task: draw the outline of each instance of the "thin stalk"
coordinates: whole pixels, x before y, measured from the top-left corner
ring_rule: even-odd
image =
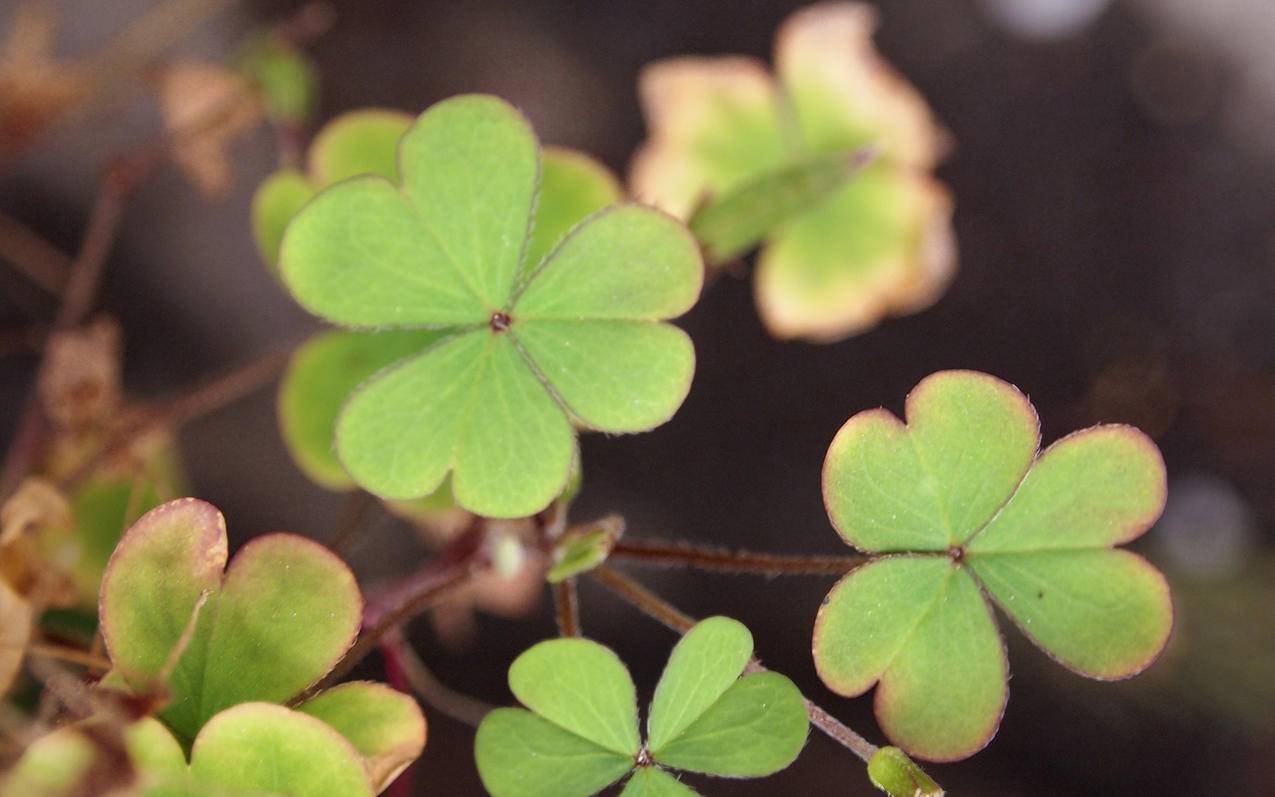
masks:
[[[622,539],[617,541],[610,554],[611,560],[666,567],[688,567],[702,570],[773,576],[788,575],[842,575],[866,561],[865,557],[857,555],[826,556],[822,555],[790,555],[731,550],[723,547],[697,545],[676,541]]]
[[[572,577],[563,580],[554,585],[552,590],[555,604],[555,613],[559,635],[565,637],[576,637],[581,635],[581,628],[579,616],[578,597],[576,579]]]
[[[696,623],[695,619],[681,611],[639,583],[606,565],[602,565],[590,571],[590,575],[607,588],[643,613],[678,633],[684,634]],[[878,748],[809,699],[805,699],[807,713],[813,725],[832,739],[848,749],[866,763]],[[755,657],[748,665],[752,671],[762,671],[766,669]]]
[[[32,656],[79,665],[96,671],[105,672],[111,668],[110,661],[98,655],[66,646],[48,643],[33,643],[27,647],[27,653]]]
[[[52,295],[60,295],[68,279],[71,269],[71,260],[60,250],[24,224],[7,214],[0,213],[0,257],[30,281]]]
[[[400,632],[396,630],[385,637],[381,643],[381,651],[387,662],[394,661],[406,682],[422,701],[441,714],[462,723],[476,728],[486,714],[494,707],[469,695],[456,691],[439,680],[435,674],[427,667],[416,651],[409,646]]]
[[[292,701],[298,702],[336,683],[353,669],[361,660],[378,647],[384,637],[410,618],[451,596],[471,583],[474,577],[489,567],[485,543],[485,527],[479,518],[468,529],[452,541],[441,553],[388,591],[369,602],[364,611],[364,632],[328,675]]]

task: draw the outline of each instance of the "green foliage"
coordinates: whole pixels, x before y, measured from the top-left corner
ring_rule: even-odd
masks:
[[[873,11],[864,4],[823,3],[794,13],[776,35],[774,76],[754,60],[737,56],[666,59],[644,69],[639,87],[651,136],[634,158],[630,181],[634,195],[691,221],[713,262],[736,257],[761,241],[755,286],[758,309],[771,334],[832,341],[867,329],[887,315],[917,311],[931,304],[944,289],[956,265],[950,223],[951,203],[943,187],[928,177],[939,156],[941,134],[922,98],[888,68],[872,48]],[[877,160],[849,180],[847,153],[872,146]]]
[[[943,797],[945,791],[899,748],[887,746],[879,748],[871,757],[868,763],[867,770],[872,783],[891,797]]]
[[[350,741],[362,757],[374,791],[379,792],[395,779],[420,753],[425,742],[426,728],[423,716],[412,698],[383,684],[361,681],[344,683],[323,692],[298,706],[296,710],[320,719]]]
[[[930,761],[964,758],[981,748],[995,732],[1007,697],[1005,652],[987,599],[993,601],[1038,645],[1059,662],[1081,674],[1102,679],[1129,677],[1147,667],[1165,646],[1173,619],[1167,584],[1157,570],[1135,554],[1111,548],[1140,536],[1159,517],[1165,497],[1165,466],[1153,443],[1131,426],[1098,426],[1067,436],[1037,456],[1039,425],[1032,405],[1012,386],[981,373],[950,371],[928,376],[907,398],[906,425],[885,410],[866,411],[851,418],[833,440],[824,468],[824,496],[831,520],[846,542],[876,557],[848,575],[832,589],[816,621],[813,653],[821,679],[836,692],[853,697],[878,684],[875,707],[884,731],[902,748]]]
[[[623,520],[617,516],[611,516],[590,524],[570,530],[554,543],[553,563],[545,575],[548,583],[557,583],[595,568],[606,560],[623,530]]]
[[[239,69],[257,88],[265,101],[267,112],[278,122],[290,125],[302,125],[313,115],[318,99],[318,72],[313,62],[296,46],[280,37],[266,34],[253,38],[238,57]]]
[[[205,791],[216,789],[234,792],[281,794],[291,797],[371,797],[374,793],[358,752],[348,740],[326,723],[302,713],[267,703],[245,703],[220,712],[203,727],[191,750],[190,779]]]
[[[284,702],[323,676],[355,640],[361,619],[361,599],[355,579],[343,562],[317,543],[291,534],[272,534],[253,538],[226,569],[227,543],[224,520],[213,506],[193,499],[181,499],[152,510],[125,534],[104,576],[100,610],[102,631],[114,668],[132,689],[143,693],[165,687],[171,699],[160,716],[187,742],[214,713],[236,704],[253,701]],[[195,630],[173,667],[169,659],[191,621]],[[158,682],[171,665],[166,684]]]
[[[400,186],[373,175],[350,179],[321,192],[291,221],[284,239],[280,264],[284,280],[302,305],[331,321],[354,328],[449,328],[446,336],[372,378],[350,396],[336,424],[336,452],[354,481],[385,498],[410,499],[431,493],[451,474],[454,498],[466,509],[491,517],[519,517],[539,511],[564,489],[576,455],[573,425],[611,432],[643,431],[668,420],[686,395],[694,365],[693,348],[684,333],[660,321],[684,313],[697,297],[703,275],[696,246],[682,226],[654,210],[622,205],[593,215],[577,226],[537,264],[524,258],[536,246],[535,225],[566,230],[571,216],[609,195],[587,169],[558,169],[554,183],[592,191],[589,197],[544,202],[545,213],[533,217],[539,181],[540,145],[517,111],[494,97],[466,96],[444,101],[427,110],[399,141]]]
[[[496,797],[589,795],[597,792],[637,768],[623,794],[672,795],[695,793],[659,767],[669,767],[729,777],[759,777],[781,770],[794,760],[806,740],[808,722],[802,695],[787,677],[767,671],[742,675],[752,655],[752,637],[745,627],[730,618],[716,617],[701,621],[679,641],[658,684],[648,717],[646,745],[639,738],[635,688],[626,668],[610,650],[590,640],[567,638],[542,642],[522,654],[509,669],[510,688],[527,709],[498,709],[482,720],[475,744],[475,755],[485,787]]]
[[[362,601],[352,574],[336,556],[309,540],[282,532],[256,537],[226,567],[227,541],[224,520],[214,507],[194,499],[180,499],[149,511],[126,532],[110,561],[101,589],[101,629],[114,668],[102,679],[101,690],[131,692],[161,705],[158,715],[121,729],[106,713],[88,720],[95,733],[82,724],[66,726],[33,745],[9,777],[34,797],[69,797],[94,767],[124,765],[113,759],[103,740],[122,732],[131,766],[140,773],[144,797],[281,794],[290,797],[345,797],[378,793],[421,752],[425,739],[425,722],[414,700],[382,685],[364,682],[346,683],[313,696],[293,710],[280,706],[323,677],[353,643],[361,619]]]
[[[412,118],[408,114],[382,109],[361,109],[343,114],[330,121],[315,137],[308,152],[306,170],[283,169],[274,173],[259,186],[254,196],[251,210],[252,232],[261,256],[270,268],[277,271],[279,250],[286,227],[296,213],[320,190],[337,181],[364,174],[377,174],[389,179],[397,178],[395,155],[398,140],[411,124]]]
[[[845,184],[871,157],[871,151],[857,150],[826,155],[816,155],[794,165],[756,177],[698,209],[690,219],[689,226],[704,248],[706,259],[714,263],[721,263],[746,254],[782,223],[816,206]]]

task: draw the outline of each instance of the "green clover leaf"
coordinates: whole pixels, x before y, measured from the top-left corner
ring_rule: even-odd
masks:
[[[349,397],[336,423],[336,451],[343,467],[358,484],[385,498],[405,500],[431,493],[450,473],[453,494],[460,506],[487,517],[521,517],[539,511],[564,490],[576,455],[575,426],[609,432],[642,432],[668,420],[684,400],[695,364],[690,338],[664,321],[690,309],[698,295],[703,276],[697,246],[683,226],[656,210],[630,204],[601,210],[576,226],[537,263],[523,259],[555,235],[537,236],[532,224],[540,176],[540,148],[532,130],[515,109],[495,97],[471,95],[440,102],[423,113],[398,143],[399,185],[379,176],[352,177],[319,193],[297,214],[285,232],[280,259],[283,279],[302,306],[331,321],[351,328],[450,328],[447,336],[376,375]]]
[[[741,676],[752,656],[753,640],[745,626],[727,617],[712,617],[697,624],[677,643],[656,689],[647,723],[647,744],[639,738],[635,688],[628,671],[612,651],[588,639],[566,638],[541,642],[518,657],[509,670],[510,688],[527,709],[497,709],[482,720],[475,743],[475,757],[486,789],[496,797],[528,797],[535,795],[591,795],[633,772],[622,793],[627,796],[695,794],[663,768],[672,768],[728,777],[761,777],[783,769],[795,759],[807,738],[808,722],[802,695],[786,676],[764,671]]]
[[[159,693],[168,700],[157,716],[185,743],[199,745],[209,725],[243,703],[285,703],[326,675],[354,641],[361,620],[362,600],[353,575],[340,559],[315,542],[280,532],[254,538],[227,564],[227,536],[223,517],[212,505],[193,499],[178,499],[148,512],[126,532],[106,568],[100,600],[101,630],[114,668],[103,683],[146,695]],[[425,722],[414,700],[379,685],[355,682],[341,685],[303,702],[297,710],[320,719],[345,736],[362,757],[358,766],[378,791],[419,754],[425,739]]]
[[[972,755],[994,736],[1007,698],[1005,651],[990,607],[993,602],[1048,654],[1077,673],[1102,680],[1130,677],[1148,666],[1166,645],[1172,622],[1171,598],[1163,575],[1135,553],[1112,548],[1140,536],[1159,517],[1165,498],[1165,464],[1153,443],[1135,428],[1118,425],[1097,426],[1067,436],[1038,455],[1039,423],[1032,405],[1013,386],[978,372],[948,371],[926,377],[907,398],[906,425],[886,410],[870,410],[851,417],[833,441],[824,466],[824,497],[832,523],[847,543],[876,557],[843,578],[830,592],[816,619],[813,650],[819,676],[834,692],[857,697],[876,685],[875,708],[884,732],[899,746],[925,760],[953,760]]]
[[[422,350],[448,334],[448,330],[392,330],[366,331],[331,330],[318,333],[295,351],[280,385],[278,413],[282,437],[295,462],[308,477],[327,489],[348,490],[357,486],[336,457],[334,436],[337,417],[349,394],[378,372]],[[286,224],[317,191],[335,181],[365,173],[397,179],[396,153],[398,141],[414,121],[411,116],[393,111],[370,109],[345,113],[324,127],[309,150],[309,174],[286,169],[267,179],[258,190],[254,203],[254,232],[264,259],[274,266]],[[551,147],[545,149],[533,230],[524,262],[537,263],[577,222],[621,199],[619,183],[603,165],[576,151]],[[395,504],[396,508],[423,519],[456,506],[447,481],[429,496]]]
[[[740,254],[764,237],[756,274],[756,303],[766,327],[776,337],[833,341],[872,327],[887,315],[914,312],[931,305],[944,290],[956,267],[951,222],[952,204],[945,189],[929,175],[939,157],[942,136],[923,98],[884,63],[871,45],[876,13],[860,3],[822,3],[797,12],[782,25],[775,42],[776,79],[762,62],[740,56],[672,58],[647,66],[638,86],[650,135],[632,162],[630,183],[634,196],[690,221],[717,262]],[[874,161],[850,180],[846,166],[854,152],[870,146],[877,152]],[[769,200],[759,208],[754,198]]]

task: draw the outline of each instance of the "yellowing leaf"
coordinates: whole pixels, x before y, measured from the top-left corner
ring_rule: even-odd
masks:
[[[951,227],[952,202],[945,189],[928,175],[943,150],[943,136],[920,95],[881,60],[870,42],[876,13],[861,3],[823,3],[797,12],[785,22],[776,37],[777,80],[757,61],[736,57],[671,59],[649,65],[638,84],[651,137],[635,156],[630,173],[631,190],[639,200],[651,202],[684,219],[743,202],[748,194],[802,165],[830,156],[828,178],[786,186],[809,191],[798,198],[776,195],[774,213],[751,215],[768,223],[756,274],[757,307],[768,330],[777,337],[833,341],[872,327],[888,315],[916,312],[939,298],[955,270],[956,248]],[[825,184],[843,175],[843,158],[868,147],[877,153],[874,163],[831,193]],[[752,232],[726,247],[715,237],[706,242],[710,256],[733,258],[759,236]]]

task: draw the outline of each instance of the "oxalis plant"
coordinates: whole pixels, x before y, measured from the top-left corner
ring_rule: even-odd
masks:
[[[944,138],[921,98],[872,51],[870,11],[837,2],[798,11],[778,33],[774,68],[739,57],[673,59],[650,66],[640,81],[651,137],[634,159],[629,190],[588,154],[542,145],[521,112],[493,95],[458,95],[414,115],[390,109],[353,110],[327,123],[298,160],[263,181],[253,202],[251,229],[264,263],[297,303],[331,325],[291,351],[279,391],[279,430],[299,469],[323,488],[349,492],[354,508],[375,499],[426,532],[438,554],[399,582],[363,593],[335,552],[293,533],[259,535],[230,557],[224,520],[215,507],[191,497],[163,502],[154,488],[115,512],[132,525],[74,573],[73,604],[96,601],[98,648],[79,654],[100,670],[92,679],[45,677],[72,719],[32,743],[0,781],[3,794],[66,797],[76,795],[356,797],[409,786],[399,774],[423,752],[427,724],[410,688],[429,706],[475,727],[474,761],[484,787],[496,797],[730,793],[729,778],[765,778],[791,765],[809,742],[811,726],[864,762],[868,781],[894,797],[944,793],[916,761],[960,761],[992,741],[1008,699],[1009,668],[998,612],[1059,664],[1095,680],[1130,677],[1150,665],[1167,643],[1174,613],[1164,576],[1124,546],[1154,524],[1165,503],[1165,465],[1151,439],[1127,425],[1096,425],[1042,446],[1034,407],[1015,386],[979,371],[943,370],[920,381],[896,414],[879,408],[856,413],[831,439],[822,471],[829,524],[853,550],[841,556],[771,555],[626,536],[623,518],[574,519],[570,505],[587,471],[577,445],[580,432],[638,433],[669,421],[688,395],[696,362],[691,339],[673,323],[721,269],[758,246],[758,311],[773,335],[827,341],[862,331],[888,314],[915,311],[938,298],[955,267],[948,194],[930,175]],[[614,566],[623,562],[747,573],[840,577],[820,606],[807,606],[816,674],[831,691],[851,699],[871,691],[886,746],[874,745],[757,658],[749,629],[725,615],[696,621]],[[530,647],[509,665],[508,690],[521,707],[493,708],[435,684],[400,629],[406,619],[460,597],[490,609],[527,579],[553,595],[559,635]],[[587,577],[678,634],[648,706],[616,653],[583,633],[576,583]],[[5,506],[3,553],[23,534],[46,547],[85,523],[46,481],[29,480]],[[36,590],[5,568],[0,584],[9,647],[24,651],[35,632]],[[312,71],[271,48],[266,88],[294,101],[310,90],[288,84]],[[391,685],[343,678],[378,650]]]

